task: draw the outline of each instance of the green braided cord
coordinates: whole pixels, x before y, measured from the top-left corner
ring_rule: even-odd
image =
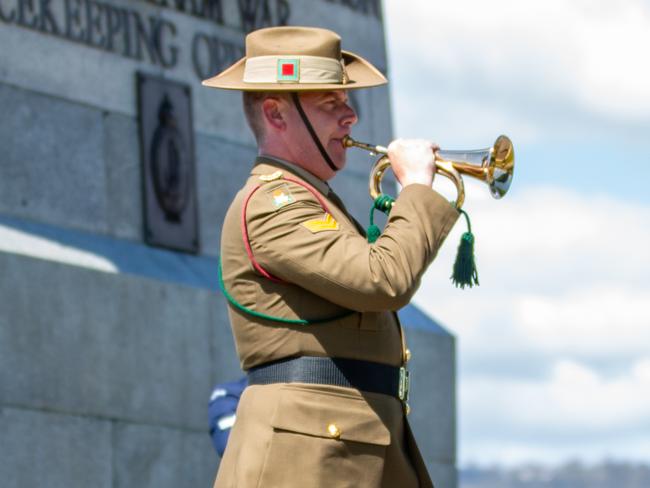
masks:
[[[465,217],[468,229],[468,231],[467,232],[471,234],[472,232],[471,227],[471,223],[468,215],[467,212],[461,209],[459,209],[459,212]]]
[[[379,228],[374,222],[374,213],[375,209],[379,210],[389,215],[393,202],[395,201],[391,196],[380,194],[374,201],[372,206],[371,206],[369,218],[369,226],[367,230],[367,239],[369,243],[375,243],[381,234],[381,230]]]
[[[466,285],[471,288],[475,285],[479,285],[478,275],[476,267],[474,252],[474,236],[471,231],[471,223],[468,214],[463,209],[458,209],[465,217],[468,227],[468,231],[463,234],[461,238],[456,259],[454,264],[452,276],[450,277],[455,286],[464,289]]]
[[[220,289],[230,304],[238,310],[255,317],[280,323],[295,325],[308,325],[329,322],[346,317],[355,313],[354,311],[349,311],[336,316],[319,319],[313,319],[309,320],[305,319],[290,319],[272,316],[251,309],[239,303],[226,289],[223,277],[221,261],[219,257],[218,270],[218,280]]]
[[[392,207],[392,205],[395,201],[395,199],[388,195],[381,194],[373,201],[373,207],[385,213],[385,214],[389,214]]]

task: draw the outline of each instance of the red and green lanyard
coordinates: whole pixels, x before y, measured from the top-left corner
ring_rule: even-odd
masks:
[[[220,257],[218,268],[218,278],[220,289],[230,304],[236,309],[249,315],[259,318],[280,323],[295,325],[309,325],[330,322],[346,317],[355,313],[354,311],[347,311],[341,314],[329,317],[314,319],[291,319],[273,316],[260,312],[254,310],[241,304],[227,291],[223,277],[221,259]],[[241,224],[242,236],[245,249],[249,259],[255,270],[263,276],[273,282],[278,283],[286,283],[279,278],[274,276],[260,265],[255,258],[252,249],[250,242],[247,224],[247,207],[252,197],[264,184],[256,184],[247,194],[244,199],[242,207]],[[296,184],[305,188],[317,199],[323,209],[327,214],[331,213],[324,199],[314,187],[300,180],[280,175],[280,179]]]

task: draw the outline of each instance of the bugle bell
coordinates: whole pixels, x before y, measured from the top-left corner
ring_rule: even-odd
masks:
[[[435,150],[435,159],[436,171],[451,179],[457,188],[457,197],[455,203],[456,208],[460,209],[464,203],[465,195],[464,185],[461,175],[467,175],[478,179],[488,184],[491,193],[494,198],[501,198],[507,193],[513,177],[514,167],[514,151],[513,144],[507,136],[501,134],[490,148],[475,150]],[[373,200],[382,194],[381,181],[385,172],[390,166],[390,161],[387,155],[387,147],[360,142],[346,136],[343,140],[344,147],[357,147],[368,151],[372,154],[378,154],[383,155],[374,164],[371,170],[369,181],[369,192]]]

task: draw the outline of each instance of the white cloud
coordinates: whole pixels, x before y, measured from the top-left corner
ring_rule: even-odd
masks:
[[[580,354],[594,358],[641,354],[648,351],[650,342],[650,289],[642,290],[631,289],[621,286],[614,288],[604,286],[571,291],[560,297],[554,298],[541,295],[519,298],[515,306],[515,322],[519,325],[521,337],[525,337],[531,348],[543,350],[547,352]]]
[[[536,141],[549,134],[571,138],[577,134],[588,135],[599,125],[602,133],[613,130],[623,131],[650,123],[650,59],[646,53],[650,40],[650,7],[641,0],[628,0],[617,2],[544,0],[520,2],[516,0],[436,2],[413,0],[406,9],[401,1],[389,0],[386,4],[391,73],[395,107],[398,131],[410,133],[424,127],[449,142],[461,133],[466,141],[489,136],[485,131],[496,127],[515,136],[517,141]],[[422,107],[428,107],[430,117],[421,114]]]
[[[484,272],[500,276],[502,281],[511,280],[520,284],[525,280],[534,281],[533,287],[552,284],[554,288],[564,287],[588,288],[603,280],[641,285],[645,283],[650,269],[650,254],[646,252],[644,243],[650,242],[650,208],[639,204],[626,203],[607,196],[582,196],[569,190],[549,187],[527,187],[501,201],[492,201],[483,197],[483,201],[477,202],[473,192],[470,210],[477,237],[477,252],[481,253]],[[517,266],[508,266],[509,260]]]
[[[447,281],[460,236],[466,229],[463,219],[459,220],[427,275],[418,297],[434,316],[451,327],[473,328],[498,317],[499,324],[525,325],[532,328],[546,321],[560,321],[567,331],[574,324],[591,324],[595,319],[602,329],[621,330],[621,320],[641,326],[650,324],[644,303],[650,290],[647,278],[650,273],[650,254],[645,249],[650,241],[650,208],[640,204],[626,203],[603,196],[583,196],[565,189],[545,187],[526,187],[500,201],[491,200],[483,186],[468,182],[468,208],[476,241],[477,265],[482,286],[468,290],[457,290]],[[462,305],[469,301],[480,304],[470,310]],[[437,300],[424,299],[432,296],[442,298]],[[616,323],[605,324],[616,319]]]
[[[639,432],[650,432],[650,282],[650,254],[646,250],[650,237],[650,207],[601,196],[584,196],[566,189],[547,187],[525,187],[501,201],[492,201],[480,185],[468,183],[468,204],[476,239],[476,250],[481,286],[468,290],[456,290],[448,280],[463,222],[458,223],[427,275],[415,301],[457,335],[459,364],[460,461],[513,462],[533,459],[553,462],[570,455],[593,460],[607,456],[627,457],[639,447],[632,459],[650,460],[650,443],[639,438]]]
[[[573,455],[592,460],[609,456],[629,456],[632,446],[637,446],[650,425],[650,375],[650,356],[638,361],[626,374],[606,379],[590,368],[570,360],[559,360],[553,365],[552,374],[546,381],[536,383],[505,379],[475,378],[462,382],[460,396],[461,436],[470,440],[461,456],[464,461],[473,460],[485,463],[497,460],[508,463],[528,461],[533,459],[554,462],[559,461],[555,448],[564,456]],[[650,459],[650,442],[646,439],[645,448],[634,455],[634,459]],[[487,444],[492,447],[485,452],[479,450]]]

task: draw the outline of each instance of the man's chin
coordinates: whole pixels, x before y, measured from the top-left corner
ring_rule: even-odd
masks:
[[[329,154],[332,161],[334,165],[338,170],[342,170],[346,164],[346,150],[342,147],[338,147],[330,147]]]
[[[331,157],[332,162],[337,169],[337,171],[339,171],[343,170],[346,164],[346,162],[345,158],[343,158]]]

